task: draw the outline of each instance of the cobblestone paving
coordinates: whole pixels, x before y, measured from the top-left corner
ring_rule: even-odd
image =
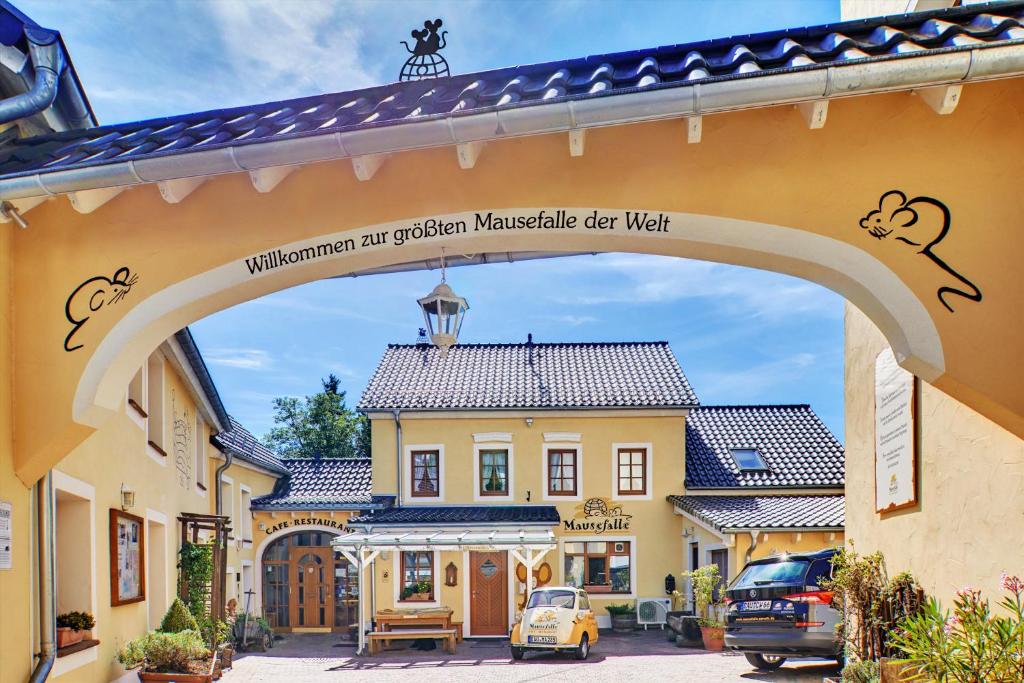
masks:
[[[236,654],[233,670],[225,673],[221,683],[307,683],[362,681],[385,683],[396,681],[443,681],[447,682],[534,681],[585,681],[589,683],[635,681],[683,681],[701,683],[768,681],[820,683],[825,676],[839,676],[836,664],[812,660],[789,663],[773,674],[754,671],[742,656],[675,647],[659,632],[639,633],[632,635],[602,635],[587,661],[576,661],[569,655],[541,653],[528,655],[524,661],[514,662],[509,658],[507,642],[469,641],[461,643],[455,655],[448,655],[439,650],[428,652],[397,650],[372,657],[356,657],[354,647],[339,643],[336,635],[326,634],[287,635],[266,653]]]

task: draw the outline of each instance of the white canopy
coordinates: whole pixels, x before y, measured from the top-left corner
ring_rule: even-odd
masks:
[[[334,549],[340,552],[357,568],[360,586],[364,585],[364,570],[382,550],[409,551],[457,550],[498,551],[508,551],[515,560],[526,566],[528,576],[532,574],[533,569],[545,554],[556,547],[555,537],[551,529],[538,528],[524,529],[488,529],[455,528],[442,530],[392,530],[383,532],[367,531],[355,531],[337,537],[331,542]],[[364,591],[360,588],[358,610],[358,653],[362,654],[365,647],[365,618],[363,602]]]

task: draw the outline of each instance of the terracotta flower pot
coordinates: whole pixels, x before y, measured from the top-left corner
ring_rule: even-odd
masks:
[[[82,631],[75,631],[68,627],[59,627],[57,630],[57,645],[58,649],[66,647],[82,641],[86,633]]]
[[[714,627],[710,627],[700,626],[702,639],[705,649],[712,651],[722,651],[724,648],[724,628]]]

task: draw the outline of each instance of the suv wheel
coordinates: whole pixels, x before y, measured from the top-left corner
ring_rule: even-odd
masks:
[[[787,658],[783,656],[775,655],[759,654],[747,653],[745,656],[748,662],[757,669],[767,671],[773,671],[781,667],[785,662]]]

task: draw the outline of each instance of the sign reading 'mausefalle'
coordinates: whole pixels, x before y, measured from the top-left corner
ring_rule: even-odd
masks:
[[[886,512],[916,504],[916,458],[914,412],[914,376],[899,366],[891,349],[886,349],[877,356],[875,366],[875,470],[876,512]]]

